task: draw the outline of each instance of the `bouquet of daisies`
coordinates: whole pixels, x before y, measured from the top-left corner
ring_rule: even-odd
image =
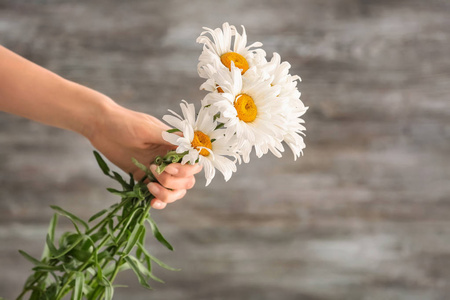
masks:
[[[182,117],[171,110],[172,115],[167,115],[162,118],[176,129],[163,134],[164,139],[177,146],[176,153],[182,156],[182,163],[200,163],[204,168],[208,186],[215,174],[215,169],[219,170],[227,181],[236,170],[236,162],[248,162],[253,148],[258,158],[270,151],[279,158],[284,150],[282,142],[286,143],[292,151],[295,159],[301,155],[305,145],[303,140],[304,120],[300,118],[307,110],[300,98],[300,93],[297,87],[299,76],[289,74],[290,64],[282,61],[278,54],[274,53],[272,59],[268,62],[261,43],[257,42],[247,46],[247,37],[243,26],[241,35],[234,26],[224,23],[222,27],[214,30],[207,28],[196,41],[204,45],[202,53],[199,58],[198,71],[200,77],[206,79],[200,88],[209,92],[203,99],[197,116],[193,103],[181,102]],[[181,131],[182,137],[174,132]]]
[[[270,151],[279,158],[284,151],[283,142],[289,146],[297,160],[305,146],[303,140],[304,122],[301,117],[307,109],[300,99],[300,93],[297,88],[298,76],[289,74],[290,64],[282,61],[276,52],[269,62],[259,42],[247,46],[245,28],[240,34],[235,27],[226,23],[214,30],[207,28],[196,41],[204,45],[199,59],[198,72],[205,81],[200,88],[208,92],[202,100],[200,109],[197,113],[193,104],[182,101],[181,106],[182,115],[172,112],[162,118],[175,128],[163,133],[164,139],[177,146],[176,150],[168,152],[165,156],[155,158],[160,173],[171,163],[193,164],[198,163],[203,166],[208,185],[215,175],[216,169],[228,180],[236,170],[236,163],[249,162],[253,148],[258,158]],[[162,281],[151,272],[154,264],[170,270],[175,270],[150,254],[147,247],[146,234],[148,228],[158,242],[173,251],[169,242],[164,238],[150,214],[150,203],[154,196],[148,191],[147,181],[157,181],[146,166],[134,160],[135,164],[145,172],[145,176],[137,182],[130,173],[130,180],[124,180],[120,174],[111,170],[101,156],[95,151],[95,156],[103,173],[119,183],[123,190],[107,189],[112,193],[121,197],[121,201],[93,215],[87,222],[59,207],[51,206],[56,212],[51,220],[42,257],[37,259],[23,251],[19,252],[35,266],[17,300],[23,299],[27,294],[31,300],[61,300],[71,293],[71,299],[80,300],[113,299],[114,281],[119,272],[130,269],[135,273],[141,285],[150,289],[149,280]],[[72,221],[75,231],[62,233],[57,242],[55,233],[59,215]]]

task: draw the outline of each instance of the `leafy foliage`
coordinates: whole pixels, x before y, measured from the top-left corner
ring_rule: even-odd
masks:
[[[122,190],[107,189],[112,193],[121,197],[121,201],[95,214],[86,222],[73,214],[57,206],[51,206],[55,213],[50,222],[43,254],[40,260],[33,257],[24,251],[19,250],[20,254],[34,265],[33,272],[26,281],[23,290],[16,300],[22,300],[27,294],[30,300],[60,300],[70,293],[73,300],[90,299],[88,300],[112,299],[114,291],[113,283],[118,273],[125,270],[130,269],[136,274],[138,280],[143,287],[151,289],[150,280],[164,282],[152,273],[152,262],[167,270],[179,270],[170,267],[149,253],[145,247],[147,229],[145,225],[149,226],[156,240],[169,249],[174,250],[171,244],[164,238],[150,214],[150,202],[154,197],[147,188],[146,180],[155,181],[154,177],[145,165],[133,160],[136,165],[147,175],[143,178],[136,182],[130,173],[130,181],[125,181],[118,173],[111,171],[99,153],[93,152],[98,164],[104,174],[116,181],[122,186]],[[158,157],[155,161],[161,173],[169,163],[179,162],[184,154],[178,154],[172,151],[163,157]],[[74,226],[74,231],[63,233],[57,241],[55,234],[59,215],[68,218]]]

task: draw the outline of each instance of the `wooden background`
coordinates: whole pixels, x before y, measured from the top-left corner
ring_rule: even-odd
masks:
[[[237,174],[226,184],[220,176],[206,189],[203,177],[185,199],[154,215],[163,231],[177,251],[170,253],[158,245],[150,246],[157,256],[183,270],[179,272],[156,271],[167,283],[150,292],[139,287],[131,273],[120,276],[120,283],[130,284],[130,289],[117,289],[115,299],[214,300],[230,299],[337,300],[400,300],[449,299],[450,288],[450,0],[281,0],[273,1],[239,0],[226,1],[174,0],[158,1],[142,0],[112,1],[0,0],[0,44],[65,77],[103,92],[126,107],[162,117],[169,108],[177,110],[181,98],[194,103],[203,97],[195,67],[202,47],[194,42],[204,26],[216,28],[225,21],[246,27],[250,42],[261,41],[269,56],[275,51],[292,64],[292,73],[302,76],[302,99],[310,109],[305,116],[307,129],[305,156],[294,163],[290,152],[280,160],[269,155],[240,167]],[[16,252],[20,248],[39,256],[51,212],[49,205],[56,204],[85,217],[117,201],[104,190],[112,184],[97,169],[89,142],[75,134],[2,113],[0,121],[0,295],[10,299],[17,295],[32,266]]]

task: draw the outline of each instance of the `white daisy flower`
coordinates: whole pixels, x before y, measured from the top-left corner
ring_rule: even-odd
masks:
[[[215,169],[219,170],[223,175],[227,182],[236,170],[237,155],[235,145],[235,138],[227,138],[225,129],[216,129],[217,124],[203,106],[196,119],[195,114],[195,108],[193,104],[188,104],[184,99],[180,105],[182,111],[183,117],[174,112],[169,110],[174,115],[166,115],[162,118],[172,126],[182,132],[183,136],[178,135],[174,133],[163,132],[163,138],[167,141],[177,146],[176,153],[186,153],[182,160],[182,164],[190,163],[191,164],[199,163],[203,167],[208,186],[215,175]],[[226,157],[227,156],[234,158],[234,161]]]
[[[271,86],[270,82],[253,78],[243,77],[239,69],[231,65],[231,73],[227,70],[217,70],[217,72],[211,75],[213,80],[220,88],[224,92],[210,93],[203,99],[203,105],[211,105],[212,110],[216,113],[220,112],[219,122],[223,123],[226,128],[226,134],[231,135],[235,133],[241,153],[245,162],[249,162],[249,156],[253,146],[258,157],[270,151],[279,158],[284,150],[281,142],[284,135],[283,125],[285,122],[283,114],[282,115],[287,98],[279,97],[280,87]]]
[[[280,92],[279,96],[287,99],[287,105],[288,109],[284,111],[285,119],[285,123],[283,127],[285,129],[284,140],[293,152],[295,161],[301,154],[305,146],[303,139],[304,132],[307,129],[303,126],[304,120],[300,117],[306,112],[307,108],[300,99],[301,94],[298,90],[297,86],[297,82],[302,80],[299,76],[295,75],[293,76],[289,74],[290,64],[287,62],[281,62],[281,58],[278,53],[274,53],[271,61],[261,65],[260,71],[266,73],[272,86],[276,86],[280,88]]]
[[[223,23],[222,29],[218,28],[214,30],[204,27],[205,31],[197,38],[197,42],[204,44],[202,53],[199,58],[198,71],[201,78],[209,78],[202,67],[207,65],[211,65],[216,69],[227,69],[231,70],[231,62],[233,62],[236,67],[240,69],[243,75],[250,68],[254,66],[256,61],[262,61],[258,56],[265,56],[264,50],[260,49],[256,49],[250,50],[251,48],[263,46],[261,42],[256,42],[246,47],[247,42],[247,38],[244,26],[242,26],[243,31],[241,36],[236,29],[235,26],[231,26],[227,23]],[[205,35],[209,33],[212,37],[210,38]],[[234,36],[234,41],[231,40]]]
[[[285,117],[285,124],[282,125],[285,132],[283,140],[291,149],[294,155],[295,160],[302,154],[302,150],[306,147],[303,139],[305,128],[303,125],[304,120],[300,118],[306,111],[308,109],[300,99],[301,93],[298,91],[297,84],[302,79],[298,76],[289,74],[289,70],[291,66],[288,62],[281,62],[281,58],[278,53],[274,53],[272,59],[268,62],[264,56],[258,64],[258,68],[255,70],[257,74],[266,80],[268,80],[272,86],[279,87],[280,91],[278,96],[287,99],[287,109],[282,113]]]
[[[273,56],[270,62],[265,61],[259,64],[258,70],[261,75],[269,80],[271,85],[280,87],[280,96],[294,97],[300,96],[294,93],[298,91],[297,86],[297,82],[302,80],[299,76],[295,75],[294,76],[289,74],[289,70],[291,66],[287,61],[281,62],[281,56],[277,53],[273,53]]]
[[[308,108],[303,103],[300,99],[300,92],[296,90],[289,94],[291,95],[286,95],[290,109],[285,112],[285,123],[284,127],[286,131],[283,139],[293,152],[294,156],[294,161],[303,154],[303,150],[306,146],[303,140],[304,132],[306,129],[304,126],[305,121],[301,118]]]
[[[294,161],[303,154],[303,150],[306,146],[303,139],[304,133],[303,133],[306,129],[303,125],[304,121],[301,117],[306,111],[308,107],[299,107],[301,106],[293,108],[287,115],[286,118],[286,132],[282,140],[289,146],[292,151],[294,155]]]

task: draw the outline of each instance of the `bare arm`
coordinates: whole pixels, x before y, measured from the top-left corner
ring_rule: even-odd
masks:
[[[0,110],[27,118],[56,127],[72,130],[86,136],[89,130],[89,124],[94,124],[99,113],[109,106],[114,106],[114,102],[101,93],[67,80],[33,63],[5,48],[0,45]]]
[[[33,63],[5,48],[0,45],[0,110],[53,126],[74,131],[88,138],[92,144],[110,160],[127,173],[139,174],[140,170],[130,162],[133,157],[144,163],[150,164],[157,155],[164,155],[167,151],[172,149],[172,145],[162,139],[161,132],[170,128],[152,116],[129,110],[117,104],[108,97],[96,91],[65,79]],[[200,166],[174,164],[158,177],[158,181],[164,182],[165,187],[159,184],[152,184],[148,187],[156,197],[152,204],[156,208],[164,208],[167,204],[183,197],[187,189],[192,188],[195,182],[194,174],[200,172]]]

